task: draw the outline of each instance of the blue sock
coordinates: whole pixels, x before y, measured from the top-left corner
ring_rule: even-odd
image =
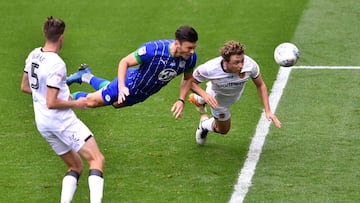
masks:
[[[105,86],[109,83],[111,82],[105,79],[94,76],[93,76],[90,81],[89,84],[96,90],[98,90]]]
[[[72,93],[72,99],[75,100],[79,99],[79,98],[83,97],[87,98],[85,97],[90,93],[86,92],[74,92],[76,93]]]

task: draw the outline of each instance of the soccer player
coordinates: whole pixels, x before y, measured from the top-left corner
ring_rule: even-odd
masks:
[[[102,78],[94,76],[87,65],[82,65],[77,72],[68,77],[67,84],[86,82],[92,86],[96,91],[92,93],[82,92],[75,92],[72,99],[78,99],[83,97],[87,98],[88,107],[94,108],[108,105],[112,105],[116,108],[131,106],[145,100],[150,96],[156,93],[178,75],[183,73],[183,77],[180,86],[180,92],[178,100],[174,103],[171,109],[176,120],[179,119],[183,111],[184,105],[184,101],[191,86],[193,80],[192,73],[197,61],[197,56],[195,50],[197,44],[198,36],[196,30],[189,26],[180,26],[175,33],[175,40],[158,40],[144,43],[139,48],[120,60],[118,67],[118,76],[111,82]]]
[[[197,67],[193,74],[195,81],[192,86],[192,90],[197,93],[191,93],[189,96],[189,101],[196,105],[196,109],[200,112],[200,121],[199,126],[196,132],[196,140],[199,145],[204,145],[206,141],[209,131],[225,135],[230,131],[231,122],[230,106],[239,100],[244,90],[247,81],[250,77],[256,86],[259,95],[262,102],[267,119],[272,120],[277,128],[281,128],[281,123],[276,116],[271,111],[269,104],[267,89],[265,84],[261,76],[259,66],[253,59],[246,55],[244,46],[238,42],[234,41],[227,41],[220,50],[221,56],[212,59]],[[205,106],[206,103],[210,105],[212,116],[210,119],[208,115]],[[198,84],[205,81],[208,81],[205,92]]]
[[[77,118],[72,108],[77,108],[82,109],[86,108],[86,99],[81,99],[74,101],[70,99],[71,95],[68,87],[66,83],[66,66],[64,62],[58,54],[63,44],[64,38],[65,22],[59,19],[56,19],[51,16],[47,18],[43,26],[43,32],[45,39],[45,43],[43,47],[38,47],[31,51],[26,60],[21,85],[21,91],[32,95],[36,123],[38,131],[50,145],[57,155],[61,157],[68,169],[62,181],[61,203],[69,203],[72,199],[80,176],[83,170],[83,164],[80,157],[85,158],[89,165],[89,172],[88,181],[90,192],[90,203],[99,203],[102,201],[104,180],[103,173],[104,158],[98,147],[92,133],[84,123]]]

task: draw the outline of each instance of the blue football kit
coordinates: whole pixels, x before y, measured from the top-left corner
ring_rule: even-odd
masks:
[[[125,85],[129,89],[129,93],[124,102],[127,107],[146,100],[150,96],[156,93],[178,75],[184,73],[192,73],[197,61],[197,56],[195,52],[186,60],[181,57],[173,57],[170,53],[170,46],[175,40],[158,40],[145,43],[138,48],[134,53],[136,59],[139,63],[139,67],[134,67],[128,68],[127,72]],[[102,97],[105,104],[110,105],[118,100],[118,79],[117,77],[102,89]]]

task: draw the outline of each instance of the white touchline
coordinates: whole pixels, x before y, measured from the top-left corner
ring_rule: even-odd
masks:
[[[266,119],[264,111],[263,112],[258,123],[256,130],[251,142],[248,154],[243,167],[239,175],[237,184],[234,187],[234,191],[229,202],[232,203],[242,203],[246,195],[251,184],[251,180],[255,172],[256,166],[260,156],[265,139],[268,133],[270,124],[271,122]],[[275,81],[269,97],[270,106],[272,111],[275,112],[278,103],[280,99],[292,68],[280,67],[277,77],[276,81]]]
[[[251,182],[253,176],[255,172],[256,166],[260,156],[264,142],[268,133],[271,122],[266,119],[264,112],[263,112],[257,125],[256,130],[251,142],[247,156],[247,158],[241,171],[240,172],[237,183],[234,187],[234,191],[229,202],[230,203],[242,203],[252,183]],[[282,95],[283,91],[285,87],[292,69],[360,69],[360,66],[295,66],[290,68],[280,67],[277,77],[276,81],[275,81],[269,97],[270,106],[272,111],[275,112],[279,101]]]
[[[360,69],[360,66],[293,66],[295,67],[291,67],[291,69]]]

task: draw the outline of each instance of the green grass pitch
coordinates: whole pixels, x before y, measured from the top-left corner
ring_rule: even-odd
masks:
[[[32,49],[43,45],[41,26],[48,15],[61,18],[66,21],[65,43],[60,54],[67,64],[69,73],[74,72],[80,63],[88,63],[95,74],[110,79],[115,77],[119,60],[145,41],[172,38],[177,27],[184,24],[192,25],[200,33],[197,51],[200,64],[218,55],[220,46],[227,40],[237,40],[246,45],[248,54],[259,63],[263,77],[270,92],[279,68],[273,60],[273,49],[281,42],[290,41],[296,43],[302,53],[298,65],[360,66],[359,1],[351,0],[343,2],[320,0],[255,0],[235,0],[223,1],[203,0],[173,1],[166,0],[152,1],[109,0],[97,1],[29,1],[0,1],[1,24],[0,39],[0,83],[1,87],[0,104],[0,174],[0,202],[59,202],[61,181],[66,169],[64,164],[53,152],[36,130],[31,98],[20,92],[20,84],[25,58]],[[254,86],[250,80],[241,101],[232,107],[232,128],[227,137],[210,134],[207,144],[203,147],[196,146],[194,135],[200,117],[188,101],[181,121],[174,120],[170,111],[171,106],[178,96],[180,78],[176,78],[166,87],[145,102],[132,107],[118,110],[108,107],[82,111],[76,110],[78,117],[86,123],[94,133],[100,147],[106,158],[104,202],[142,202],[181,202],[228,202],[231,196],[262,110],[261,104]],[[276,112],[283,123],[282,130],[271,127],[245,202],[359,202],[359,145],[358,132],[360,120],[359,99],[359,70],[308,70],[296,69],[291,74],[283,96]],[[74,202],[89,202],[86,169],[74,197]],[[92,89],[87,84],[70,86],[72,91]]]

